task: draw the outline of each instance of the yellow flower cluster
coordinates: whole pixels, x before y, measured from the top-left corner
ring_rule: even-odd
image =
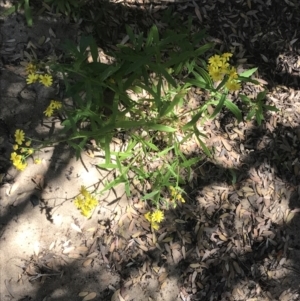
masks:
[[[28,147],[31,145],[31,141],[29,140],[25,142],[25,146],[21,146],[25,140],[25,134],[23,130],[17,129],[14,134],[15,140],[16,143],[13,146],[13,150],[15,150],[16,151],[11,153],[11,160],[16,169],[22,171],[26,168],[27,164],[27,162],[25,162],[26,157],[30,156],[29,155],[33,154],[34,150],[33,149]]]
[[[178,201],[184,203],[185,203],[185,201],[180,192],[179,190],[172,186],[169,187],[171,196],[171,201],[176,201],[174,202]]]
[[[224,53],[221,55],[215,55],[209,58],[208,62],[209,62],[207,69],[210,76],[215,82],[224,80],[224,76],[228,76],[228,78],[225,84],[225,86],[228,90],[232,91],[239,90],[241,87],[240,83],[237,80],[238,76],[237,71],[235,67],[230,66],[229,61],[229,60],[232,55],[232,53]]]
[[[92,212],[94,208],[98,205],[98,201],[88,192],[85,186],[81,186],[80,193],[80,195],[75,198],[74,203],[77,208],[81,211],[81,214],[88,218],[92,215]]]
[[[45,111],[44,112],[45,116],[50,117],[53,115],[54,111],[54,110],[62,108],[62,103],[60,101],[52,100],[51,101],[49,105]]]
[[[52,85],[53,79],[51,75],[45,74],[40,74],[36,73],[37,71],[37,66],[31,63],[29,63],[26,67],[25,69],[28,75],[26,80],[27,84],[31,84],[34,83],[38,81],[42,84],[47,87],[49,87]]]
[[[164,217],[164,212],[158,209],[152,212],[149,211],[143,216],[150,222],[151,226],[154,230],[158,230],[159,228],[159,223],[161,223],[163,221]]]

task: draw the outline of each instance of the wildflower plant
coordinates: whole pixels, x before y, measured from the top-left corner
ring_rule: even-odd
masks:
[[[100,169],[116,169],[114,181],[106,182],[102,192],[108,190],[121,183],[125,184],[126,194],[130,195],[131,189],[132,173],[135,180],[148,188],[143,191],[142,199],[148,202],[152,208],[145,216],[155,231],[164,218],[164,210],[185,202],[182,186],[193,180],[192,167],[204,157],[187,158],[182,150],[183,143],[196,140],[202,148],[205,155],[210,156],[210,151],[205,143],[206,136],[199,130],[199,124],[205,120],[214,118],[224,108],[230,110],[238,120],[242,120],[242,112],[228,94],[241,90],[243,82],[258,83],[250,77],[256,72],[257,67],[238,74],[236,67],[231,62],[233,54],[227,53],[211,55],[206,54],[212,49],[213,43],[204,43],[205,31],[194,32],[189,29],[180,33],[170,30],[160,33],[155,25],[151,28],[146,38],[141,34],[135,34],[131,28],[127,25],[128,44],[119,46],[108,54],[114,58],[112,65],[98,62],[98,47],[93,37],[82,37],[78,46],[68,41],[66,48],[69,58],[62,63],[52,65],[51,70],[61,75],[65,85],[65,97],[71,99],[72,104],[65,108],[59,100],[52,100],[44,112],[47,117],[51,117],[58,110],[63,110],[63,122],[64,130],[68,135],[67,141],[75,150],[78,158],[88,141],[92,141],[105,152],[105,162],[97,164]],[[75,205],[85,217],[90,217],[98,202],[82,185],[79,195],[75,199]],[[38,82],[48,87],[52,85],[54,79],[35,64],[27,64],[27,84]],[[187,110],[186,103],[188,91],[195,86],[207,92],[209,98],[197,108]],[[127,145],[120,151],[111,151],[111,143],[114,137],[124,132],[128,133]],[[160,162],[155,168],[151,168],[151,161]],[[18,141],[23,142],[23,137],[18,132]],[[209,112],[208,107],[214,107],[213,113]],[[192,21],[188,21],[188,27],[192,27]]]
[[[62,108],[62,102],[54,100],[51,100],[50,104],[49,105],[44,112],[44,113],[46,117],[50,117],[54,115],[55,110],[58,110]]]
[[[164,219],[164,212],[162,210],[158,209],[157,209],[153,211],[149,211],[143,216],[145,217],[147,221],[149,221],[152,228],[152,229],[157,230],[159,229],[159,225]]]
[[[15,143],[13,146],[13,150],[14,150],[11,154],[10,160],[11,160],[13,165],[17,170],[22,171],[27,167],[27,164],[26,159],[31,155],[34,153],[34,149],[31,146],[31,140],[29,139],[26,140],[25,134],[23,130],[19,129],[17,129],[14,135],[15,139]]]
[[[27,65],[25,68],[27,74],[26,83],[29,85],[34,83],[39,82],[45,86],[45,87],[49,87],[51,86],[53,82],[53,78],[52,75],[47,74],[38,67],[39,66],[31,62],[27,64]]]
[[[95,197],[94,198],[90,192],[89,193],[85,186],[81,186],[80,193],[74,200],[74,202],[75,206],[79,209],[82,215],[88,218],[90,218],[94,210],[98,204],[98,202]]]

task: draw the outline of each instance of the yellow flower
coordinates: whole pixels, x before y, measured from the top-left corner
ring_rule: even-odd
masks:
[[[28,63],[25,69],[28,74],[31,73],[35,73],[37,69],[36,65],[32,64],[33,63]]]
[[[20,160],[18,161],[13,162],[13,163],[17,170],[23,171],[26,167],[27,165],[27,163],[24,163]]]
[[[34,161],[34,164],[40,164],[41,163],[41,159],[40,158],[36,158]]]
[[[159,228],[159,224],[155,222],[151,222],[151,226],[154,230],[158,230]]]
[[[208,60],[211,65],[217,67],[222,66],[223,62],[220,56],[219,55],[215,55],[211,57],[210,56],[209,60]]]
[[[236,80],[228,80],[225,85],[225,86],[228,90],[233,91],[240,90],[241,88],[240,82],[239,84]]]
[[[62,103],[59,101],[51,100],[51,102],[49,106],[53,109],[60,109],[62,107]]]
[[[238,78],[238,76],[236,68],[232,67],[231,68],[228,72],[229,78],[229,80],[236,79]]]
[[[98,205],[98,201],[94,198],[92,196],[87,190],[85,186],[81,186],[80,191],[81,197],[80,195],[75,198],[74,203],[76,207],[80,210],[81,214],[87,217],[88,218],[90,217],[94,208]]]
[[[13,145],[13,149],[16,150],[18,149],[18,144],[14,144],[16,145]]]
[[[213,68],[215,69],[211,69],[209,72],[209,74],[214,81],[218,81],[222,80],[224,75],[223,74],[220,70],[221,69]]]
[[[34,152],[32,148],[31,148],[27,150],[28,155],[34,154],[32,153]]]
[[[15,161],[16,160],[18,156],[16,152],[12,152],[11,155],[10,159],[11,161]]]
[[[31,84],[37,82],[39,78],[39,75],[38,74],[30,73],[27,77],[26,82],[28,83],[26,84]]]
[[[21,145],[22,143],[25,139],[25,132],[24,134],[23,130],[17,129],[15,133],[15,139],[17,143],[17,144]]]
[[[223,53],[221,57],[227,62],[228,60],[229,62],[230,56],[231,58],[233,54],[231,53]]]
[[[164,218],[164,214],[163,211],[159,210],[155,210],[152,214],[152,222],[156,222],[158,223],[162,222]]]
[[[146,219],[147,220],[150,222],[152,221],[151,212],[150,211],[145,214],[144,215],[144,216]]]
[[[83,206],[81,209],[81,211],[82,215],[83,215],[88,218],[91,216],[92,212],[93,211],[88,208],[89,207]]]
[[[177,200],[183,203],[185,203],[185,199],[182,197],[183,196],[179,194],[177,197]]]
[[[51,117],[52,116],[54,111],[52,107],[50,106],[48,106],[46,110],[45,109],[44,113],[46,117]]]
[[[86,198],[90,196],[89,192],[88,192],[86,187],[83,185],[82,185],[80,189],[80,194],[81,194]]]
[[[226,74],[227,74],[230,66],[228,63],[224,63],[219,69],[221,73]]]
[[[82,204],[83,203],[81,198],[79,197],[81,196],[77,196],[74,200],[75,207],[76,206],[79,210],[81,208]]]
[[[39,78],[40,84],[41,82],[44,86],[49,87],[52,85],[53,80],[51,75],[46,74],[44,75],[40,75]]]
[[[28,142],[27,140],[25,144],[28,148],[31,144],[31,140],[28,140]]]

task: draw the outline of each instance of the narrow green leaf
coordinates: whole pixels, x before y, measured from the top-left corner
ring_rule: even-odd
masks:
[[[213,47],[214,44],[212,43],[208,43],[200,47],[196,50],[195,50],[194,54],[195,52],[195,57],[197,57],[201,55]]]
[[[182,130],[184,131],[186,130],[192,126],[194,126],[197,121],[199,120],[203,113],[203,110],[200,110],[198,113],[193,116],[192,120],[188,122],[188,123],[183,126]]]
[[[267,110],[271,111],[278,112],[279,110],[276,106],[264,105],[263,106],[265,110]]]
[[[250,97],[249,99],[246,95],[240,94],[239,95],[239,96],[243,102],[247,103],[245,104],[250,104],[251,102]]]
[[[171,112],[172,112],[175,107],[176,106],[181,102],[186,93],[186,91],[180,91],[180,92],[176,94],[171,102],[165,107],[163,107],[159,114],[161,118],[162,117],[167,115]]]
[[[255,68],[253,68],[245,71],[239,74],[239,76],[247,78],[254,74],[258,69],[257,67]]]
[[[218,113],[219,115],[219,113],[223,107],[224,103],[226,99],[226,94],[222,94],[222,95],[218,103],[218,104],[215,109],[213,113],[210,117],[210,119],[213,119]]]
[[[154,130],[165,132],[175,132],[176,130],[176,129],[169,126],[164,125],[160,124],[152,123],[148,123],[146,124],[147,128]]]
[[[32,16],[31,8],[30,7],[29,0],[25,0],[24,6],[26,21],[27,21],[27,25],[30,27],[32,27],[33,23]]]
[[[182,167],[183,167],[187,168],[190,167],[195,164],[199,162],[202,158],[200,157],[196,158],[189,159],[179,165]]]
[[[167,81],[170,84],[174,87],[176,88],[177,87],[177,83],[175,81],[165,69],[164,67],[159,64],[155,64],[151,63],[150,65],[149,63],[149,67],[154,71],[158,73],[161,73]]]
[[[208,86],[206,82],[194,79],[186,79],[185,82],[186,83],[185,88],[188,88],[192,86],[198,87],[204,89],[208,89]]]
[[[105,154],[105,162],[106,164],[110,163],[111,159],[110,152],[110,148],[111,136],[110,138],[107,134],[105,137],[105,144],[104,148]]]
[[[250,111],[247,115],[247,120],[251,120],[256,113],[256,111],[257,110],[254,109],[250,110]]]
[[[157,154],[157,157],[161,157],[168,153],[170,151],[175,147],[173,146],[166,148],[162,151]]]
[[[98,61],[98,48],[96,43],[94,39],[92,37],[90,40],[90,49],[94,64],[95,63]]]
[[[144,200],[151,199],[157,195],[157,194],[161,192],[157,190],[156,190],[154,191],[153,191],[150,193],[144,195],[141,199]]]
[[[238,121],[239,122],[243,121],[242,120],[242,114],[240,110],[237,106],[237,105],[233,103],[233,102],[227,99],[226,99],[224,103],[227,108],[234,114]]]
[[[127,34],[129,37],[131,41],[132,42],[134,43],[136,39],[132,29],[129,25],[126,25],[126,30]]]
[[[102,169],[116,169],[118,168],[117,164],[109,163],[100,163],[102,164],[97,164],[97,168],[98,167]]]
[[[264,90],[264,91],[259,92],[257,96],[257,101],[261,101],[265,99],[266,97],[266,93],[267,95],[268,90]]]
[[[201,141],[200,135],[201,135],[199,131],[195,125],[194,128],[194,129],[196,136],[197,139],[205,154],[209,157],[211,157],[211,155],[210,151],[202,140]]]
[[[105,185],[103,190],[101,191],[104,192],[111,189],[112,188],[122,183],[125,183],[126,181],[126,179],[122,176],[117,177],[115,180],[114,180]]]

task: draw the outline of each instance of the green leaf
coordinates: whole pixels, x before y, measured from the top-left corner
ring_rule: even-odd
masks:
[[[150,69],[151,69],[156,72],[159,73],[160,73],[164,76],[168,83],[172,85],[172,86],[176,88],[177,87],[177,83],[175,81],[170,75],[164,68],[164,67],[159,64],[155,64],[151,63],[152,64],[149,64]]]
[[[175,147],[173,146],[166,148],[162,151],[157,154],[157,157],[161,157],[168,153],[170,151]]]
[[[116,179],[105,185],[104,184],[104,189],[101,191],[104,192],[111,189],[112,188],[122,183],[125,183],[127,180],[121,175],[122,176],[118,176]]]
[[[102,164],[97,164],[97,168],[98,167],[102,169],[116,169],[118,168],[117,164],[109,163],[100,163]]]
[[[153,191],[150,193],[144,195],[141,199],[142,200],[152,199],[154,197],[159,193],[161,192],[158,190],[154,190],[156,191]]]
[[[264,105],[263,106],[265,110],[267,110],[271,111],[278,112],[279,110],[276,106]]]
[[[242,114],[239,108],[231,101],[227,99],[226,99],[224,103],[225,106],[234,114],[238,121],[239,122],[243,121],[242,120]]]
[[[195,86],[203,89],[208,89],[208,84],[203,80],[191,79],[189,78],[185,80],[185,84],[186,82],[185,88],[187,88],[191,86]]]
[[[98,59],[98,48],[96,43],[94,39],[92,37],[90,40],[90,49],[93,60],[93,62],[95,62],[96,63]]]
[[[195,68],[204,79],[207,85],[212,88],[213,87],[213,83],[208,73],[203,68],[196,66]]]
[[[259,92],[257,96],[257,101],[259,101],[259,102],[265,99],[266,97],[266,93],[267,95],[268,90],[264,90],[264,91]]]
[[[247,103],[245,104],[250,104],[251,103],[251,99],[245,95],[241,94],[239,94],[239,96],[243,102]]]
[[[258,69],[257,67],[255,68],[253,68],[245,71],[239,74],[239,76],[247,78],[254,74]]]
[[[146,41],[146,45],[144,46],[148,47],[151,46],[153,42],[157,44],[159,40],[158,31],[157,27],[154,25],[153,25],[150,30],[148,34],[147,40]]]
[[[195,57],[197,57],[201,55],[213,47],[214,44],[212,43],[208,43],[200,47],[196,50],[195,50],[194,54],[195,52]]]
[[[126,25],[126,31],[131,41],[134,43],[136,39],[135,34],[133,32],[132,28],[128,25]]]
[[[25,15],[27,23],[28,26],[31,27],[32,27],[33,23],[31,10],[29,2],[29,0],[25,0],[24,5]]]
[[[104,81],[119,70],[121,66],[119,65],[106,65],[106,68],[103,68],[103,70],[100,75],[99,80],[99,84]],[[101,63],[97,63],[97,64],[101,64],[102,65]],[[102,69],[102,66],[101,67]]]
[[[173,112],[174,107],[178,105],[182,100],[185,95],[186,95],[186,91],[181,91],[175,95],[173,99],[166,107],[162,107],[161,111],[159,112],[159,116],[162,117],[169,114],[172,110]]]
[[[237,175],[235,170],[233,169],[229,169],[229,171],[232,177],[232,183],[233,185],[236,184],[237,179]]]
[[[189,159],[180,164],[180,167],[188,168],[197,163],[203,158],[199,157],[197,158],[195,158]]]
[[[106,135],[105,138],[105,143],[104,147],[105,155],[105,163],[108,164],[111,160],[110,151],[110,147],[111,137],[108,135]]]
[[[256,110],[254,108],[250,110],[250,111],[247,115],[247,120],[251,120],[254,115],[256,114]]]
[[[256,80],[250,78],[238,76],[238,80],[242,82],[250,82],[255,84],[258,85],[261,83]]]
[[[219,115],[219,113],[223,107],[224,103],[226,99],[226,94],[223,93],[218,103],[218,104],[215,109],[213,113],[210,117],[210,119],[213,119],[218,113]]]
[[[182,127],[183,132],[184,131],[191,127],[192,125],[193,127],[198,120],[199,120],[203,113],[203,109],[201,109],[198,113],[193,116],[191,121],[190,121]]]
[[[196,136],[197,139],[205,154],[209,157],[211,157],[211,155],[210,151],[205,144],[201,139],[199,136],[201,136],[201,134],[197,128],[198,127],[194,126],[194,129]]]
[[[176,129],[169,126],[164,125],[160,124],[152,123],[147,123],[147,128],[154,130],[165,132],[175,132],[176,130]]]

